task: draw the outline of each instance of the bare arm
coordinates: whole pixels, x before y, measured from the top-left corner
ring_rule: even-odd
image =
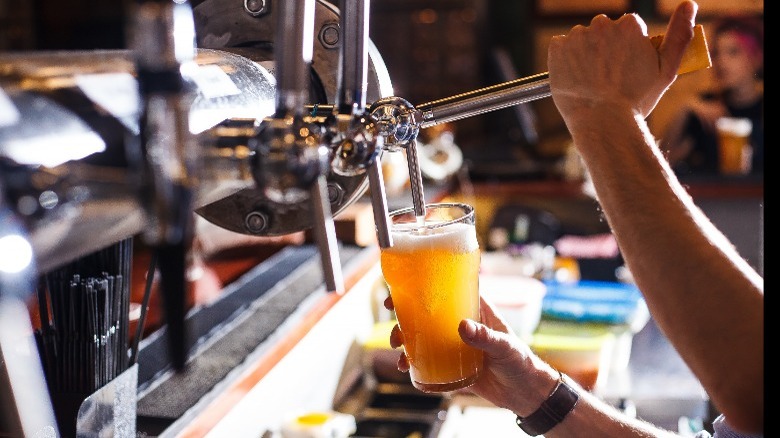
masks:
[[[699,210],[674,175],[658,149],[645,121],[646,117],[672,82],[681,56],[691,38],[696,6],[694,2],[682,2],[672,18],[663,43],[657,53],[646,43],[644,24],[638,17],[627,15],[616,21],[596,17],[589,28],[575,27],[569,35],[552,38],[548,59],[552,96],[590,173],[600,202],[626,261],[656,321],[704,386],[716,406],[734,428],[748,432],[763,431],[763,280],[739,255],[728,241]]]

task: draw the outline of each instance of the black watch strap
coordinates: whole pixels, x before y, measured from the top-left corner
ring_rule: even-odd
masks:
[[[563,420],[566,416],[575,406],[579,398],[578,393],[565,381],[563,373],[560,373],[558,383],[550,395],[535,412],[524,418],[518,415],[516,421],[517,425],[527,434],[531,436],[537,436],[547,432]]]

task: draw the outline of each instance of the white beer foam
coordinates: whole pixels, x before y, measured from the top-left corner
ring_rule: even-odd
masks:
[[[741,136],[746,137],[750,135],[752,130],[752,123],[750,119],[744,118],[722,117],[716,120],[716,126],[718,130],[730,133],[736,136]]]
[[[469,224],[459,223],[451,224],[445,227],[416,229],[416,224],[410,223],[407,228],[403,225],[393,225],[397,229],[408,228],[404,231],[395,231],[392,233],[393,241],[393,247],[397,249],[409,250],[430,249],[443,249],[457,253],[477,250],[479,247],[474,226]]]

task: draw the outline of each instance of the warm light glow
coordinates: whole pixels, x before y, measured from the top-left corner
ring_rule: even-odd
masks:
[[[30,266],[33,256],[32,248],[30,244],[24,237],[15,234],[0,236],[0,272],[12,274],[20,272]]]
[[[424,24],[435,24],[438,20],[438,15],[436,11],[432,9],[428,8],[429,9],[424,9],[417,14],[417,19],[419,23]]]

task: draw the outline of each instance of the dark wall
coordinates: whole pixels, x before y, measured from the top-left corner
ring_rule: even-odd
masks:
[[[126,48],[125,30],[130,0],[33,0],[29,1],[9,0],[0,0],[0,50],[81,50]]]

